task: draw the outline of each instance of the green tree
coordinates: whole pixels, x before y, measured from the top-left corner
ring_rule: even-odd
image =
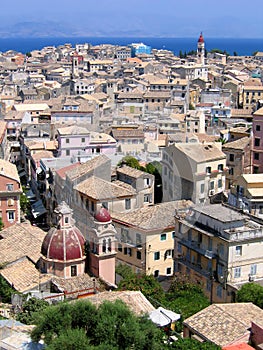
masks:
[[[4,227],[4,226],[2,218],[0,216],[0,232]]]
[[[166,304],[170,309],[180,314],[181,314],[181,323],[185,319],[189,317],[210,305],[209,299],[205,296],[201,287],[197,285],[190,282],[187,276],[183,276],[175,278],[166,296],[167,303]]]
[[[126,165],[136,169],[142,170],[143,169],[144,171],[144,168],[140,165],[138,160],[135,157],[131,156],[126,156],[117,164],[120,166],[125,164]]]
[[[188,338],[184,338],[186,339],[180,339],[172,344],[170,348],[172,349],[181,350],[219,350],[222,348],[210,342],[204,342],[202,343],[194,339]]]
[[[82,329],[69,329],[64,332],[54,339],[51,344],[46,347],[46,350],[90,350],[91,348],[89,342],[89,341],[84,330]]]
[[[37,313],[41,312],[46,308],[49,306],[48,302],[44,300],[33,297],[23,303],[22,312],[17,315],[17,320],[28,325],[33,324]]]
[[[244,284],[238,291],[237,294],[237,301],[240,302],[251,302],[263,309],[263,287],[253,282],[252,282]]]
[[[129,274],[128,269],[125,272],[125,274],[119,284],[117,290],[138,290],[142,292],[146,298],[150,298],[150,300],[155,306],[159,306],[159,303],[164,302],[165,296],[163,289],[160,284],[153,275],[139,274],[133,273],[132,270]],[[119,273],[117,267],[117,273]]]
[[[71,303],[62,303],[55,306],[49,306],[41,312],[35,320],[36,325],[31,334],[32,339],[36,342],[43,338],[48,350],[64,349],[62,350],[80,349],[81,343],[77,339],[79,336],[83,343],[83,349],[116,350],[124,350],[133,348],[137,350],[159,350],[164,349],[162,337],[163,333],[148,319],[139,317],[132,313],[124,303],[118,300],[114,303],[106,302],[100,305],[97,309],[87,301],[82,300]],[[74,342],[76,342],[76,346],[74,348]]]
[[[0,300],[4,303],[10,303],[11,301],[11,297],[14,292],[13,288],[9,285],[5,279],[0,275]]]
[[[26,215],[30,207],[30,203],[29,200],[26,195],[25,192],[24,188],[23,187],[23,192],[20,196],[20,207],[22,211],[23,211]]]

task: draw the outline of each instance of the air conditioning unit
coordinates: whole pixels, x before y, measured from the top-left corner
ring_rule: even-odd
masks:
[[[209,192],[209,196],[211,196],[215,194],[215,190],[210,190]]]

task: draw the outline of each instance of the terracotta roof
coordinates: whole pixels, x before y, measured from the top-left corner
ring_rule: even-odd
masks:
[[[13,285],[16,290],[22,293],[35,288],[38,288],[39,284],[46,282],[51,279],[51,276],[49,275],[40,274],[40,273],[35,266],[27,257],[24,257],[8,265],[0,271],[0,274],[7,280],[10,285]]]
[[[75,189],[83,194],[87,195],[87,196],[96,200],[107,199],[113,199],[123,197],[131,196],[135,194],[135,190],[130,186],[129,188],[125,188],[124,186],[120,186],[119,181],[118,183],[114,182],[109,182],[95,176],[91,176],[91,177],[83,181],[76,186],[75,185]]]
[[[246,343],[239,343],[241,344],[236,344],[223,347],[222,350],[253,350],[255,349]]]
[[[147,173],[137,169],[133,168],[129,166],[124,165],[123,167],[117,168],[117,173],[124,174],[134,178],[144,177],[143,176],[147,175]]]
[[[183,153],[188,157],[197,163],[198,163],[215,160],[216,159],[224,159],[227,157],[226,156],[216,145],[212,144],[209,145],[205,144],[195,144],[185,143],[183,144],[174,144],[173,146]]]
[[[86,290],[86,289],[90,289],[94,287],[94,281],[95,279],[95,284],[97,288],[100,288],[100,282],[96,279],[87,274],[82,274],[84,275],[81,275],[69,278],[63,278],[55,276],[52,279],[52,283],[57,286],[60,291],[62,292],[71,293],[75,293]]]
[[[250,138],[248,137],[243,137],[239,139],[231,142],[227,142],[226,144],[222,145],[222,150],[226,149],[231,149],[244,150],[244,149],[250,142]]]
[[[105,301],[113,302],[117,300],[121,300],[129,307],[131,311],[138,315],[147,314],[156,309],[153,306],[143,294],[139,291],[118,291],[110,292],[106,291],[93,295],[89,296],[85,298],[98,307],[101,304]]]
[[[162,203],[133,210],[126,213],[120,213],[115,212],[111,213],[112,219],[114,221],[120,221],[128,225],[139,228],[143,230],[163,230],[168,227],[174,227],[174,217],[175,209],[185,209],[194,204],[190,201],[186,200],[177,200],[179,201],[174,201]]]
[[[38,227],[33,226],[29,223],[21,223],[19,224],[15,224],[5,229],[0,232],[0,238],[2,237],[4,239],[0,239],[0,263],[7,263],[12,262],[24,256],[28,256],[32,261],[36,263],[40,256],[41,246],[46,233]]]
[[[20,180],[16,166],[8,161],[6,161],[2,159],[0,159],[0,175],[7,177],[16,181],[20,183]]]
[[[58,133],[63,136],[70,135],[76,136],[79,135],[90,135],[90,131],[87,129],[82,127],[76,126],[78,125],[74,125],[72,126],[64,127],[57,129]]]
[[[79,162],[71,164],[70,165],[62,168],[56,171],[56,174],[62,178],[62,179],[66,179],[66,173],[71,170],[81,165],[81,163]]]
[[[36,161],[38,161],[42,159],[43,158],[54,158],[54,156],[52,152],[47,150],[42,150],[44,151],[40,151],[32,155],[32,158]]]
[[[239,303],[217,304],[211,305],[185,320],[183,324],[190,328],[193,333],[195,333],[203,338],[212,342],[220,346],[225,346],[245,337],[249,340],[250,333],[249,329],[253,320],[263,317],[263,310],[252,303]]]
[[[72,181],[92,171],[95,171],[97,167],[98,167],[111,160],[106,156],[107,155],[101,154],[86,162],[77,167],[75,167],[67,172],[67,174],[66,174],[71,180]]]

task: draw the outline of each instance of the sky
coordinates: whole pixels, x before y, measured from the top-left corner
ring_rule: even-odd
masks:
[[[126,36],[195,37],[202,31],[206,37],[263,38],[263,24],[262,20],[263,6],[263,0],[142,0],[102,0],[96,1],[92,0],[47,0],[43,1],[31,0],[15,0],[11,1],[3,1],[0,13],[0,35],[4,36],[39,35],[44,32],[54,34],[63,34],[77,36],[85,35],[96,36]]]

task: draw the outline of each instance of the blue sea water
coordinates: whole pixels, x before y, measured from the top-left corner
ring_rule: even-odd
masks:
[[[194,38],[158,38],[128,37],[124,38],[112,37],[71,37],[55,38],[53,37],[49,38],[20,38],[0,39],[0,51],[4,52],[8,50],[13,50],[24,53],[37,49],[41,49],[46,46],[58,46],[67,43],[71,43],[74,47],[75,44],[88,43],[95,45],[106,43],[116,45],[128,45],[135,42],[142,42],[145,44],[157,49],[165,49],[173,51],[175,55],[178,55],[180,50],[183,52],[188,52],[196,49],[198,37]],[[205,48],[209,51],[213,49],[219,49],[228,52],[231,56],[235,52],[239,55],[251,55],[256,51],[263,51],[263,39],[236,38],[205,38]]]

